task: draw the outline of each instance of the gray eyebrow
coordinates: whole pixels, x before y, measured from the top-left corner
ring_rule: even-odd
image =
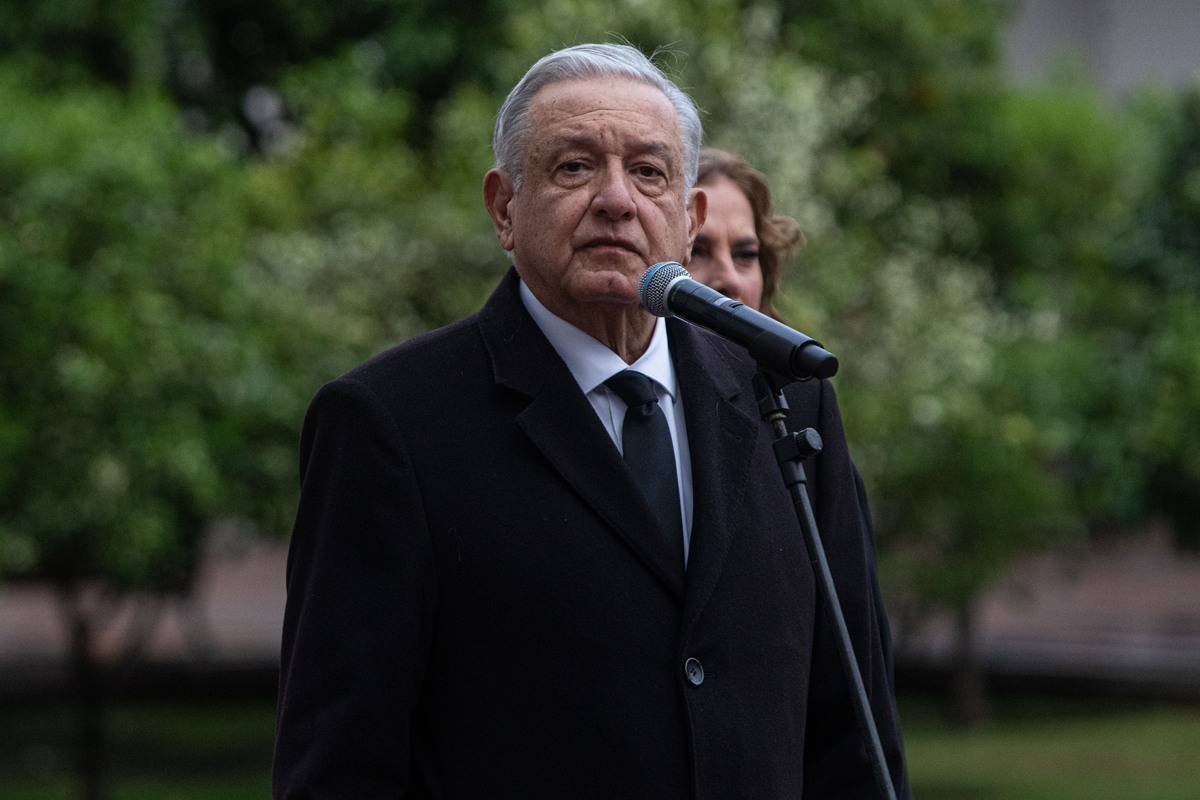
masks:
[[[635,142],[637,152],[642,153],[647,153],[667,159],[671,153],[671,148],[665,143],[655,140],[650,141],[639,141]]]

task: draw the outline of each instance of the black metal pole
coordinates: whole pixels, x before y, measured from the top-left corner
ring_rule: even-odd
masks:
[[[788,431],[786,424],[788,405],[781,388],[787,381],[781,383],[760,371],[754,378],[754,386],[763,420],[769,424],[775,437],[774,448],[784,482],[791,496],[817,582],[817,588],[835,632],[838,653],[849,687],[852,705],[860,727],[880,797],[884,800],[896,800],[896,796],[864,685],[805,485],[807,480],[802,461],[820,452],[822,444],[819,434],[810,428],[794,433]]]

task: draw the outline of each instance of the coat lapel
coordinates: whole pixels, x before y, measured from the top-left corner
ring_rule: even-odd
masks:
[[[757,437],[766,433],[763,425],[754,414],[750,371],[739,367],[706,336],[685,323],[669,320],[668,329],[683,401],[692,466],[693,518],[689,559],[687,570],[683,636],[688,635],[716,586],[738,526]]]
[[[649,534],[658,523],[607,433],[564,363],[525,310],[519,298],[516,273],[511,269],[479,315],[479,327],[492,360],[496,382],[530,398],[528,405],[515,416],[517,425],[570,486],[679,600],[684,596],[682,552],[670,552],[657,544],[663,537]]]

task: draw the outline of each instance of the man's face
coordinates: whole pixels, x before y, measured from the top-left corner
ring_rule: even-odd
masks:
[[[673,107],[657,88],[624,78],[556,82],[538,91],[530,106],[531,127],[526,146],[522,188],[514,193],[507,175],[492,171],[485,180],[485,197],[502,246],[513,253],[516,270],[543,304],[568,321],[589,310],[586,304],[603,303],[625,306],[638,303],[638,283],[647,265],[666,260],[686,261],[705,203],[686,191],[681,135]]]

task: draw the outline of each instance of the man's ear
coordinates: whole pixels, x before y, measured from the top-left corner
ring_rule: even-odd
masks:
[[[694,188],[689,191],[686,208],[689,220],[689,226],[687,242],[687,249],[682,262],[685,266],[690,260],[692,250],[695,240],[707,217],[707,196],[703,189]]]
[[[485,206],[493,222],[497,238],[503,249],[511,252],[515,245],[511,204],[515,194],[511,177],[504,171],[492,168],[485,176],[483,185]]]

